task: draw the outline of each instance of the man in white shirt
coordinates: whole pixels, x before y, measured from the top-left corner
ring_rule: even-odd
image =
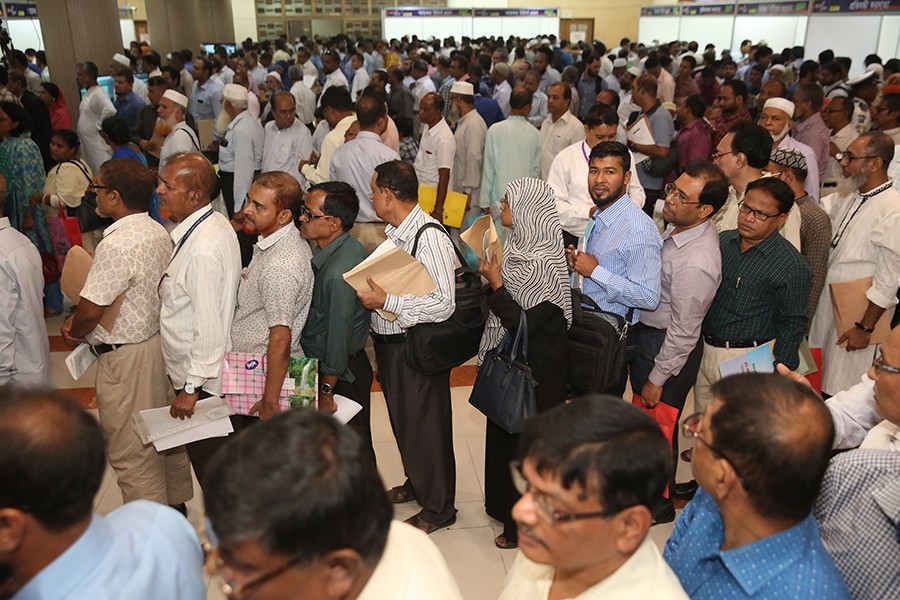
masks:
[[[526,119],[539,130],[548,113],[548,95],[539,89],[540,78],[537,72],[532,70],[527,72],[524,78],[523,83],[524,87],[532,93],[532,105],[531,112]]]
[[[589,157],[592,149],[599,143],[616,141],[619,120],[615,109],[605,105],[596,105],[585,115],[584,126],[585,140],[575,143],[561,151],[552,162],[547,180],[555,193],[557,210],[559,214],[565,245],[577,245],[578,239],[583,236],[588,223],[596,208],[588,190]],[[645,193],[638,180],[633,155],[630,168],[631,175],[627,188],[627,194],[639,207],[643,207],[645,200]]]
[[[101,138],[98,124],[108,117],[117,115],[115,107],[104,89],[97,84],[99,73],[96,65],[91,62],[79,63],[76,73],[76,79],[79,87],[86,90],[85,94],[80,103],[77,130],[81,146],[81,156],[88,164],[93,172],[98,172],[100,165],[112,156],[111,147]]]
[[[363,54],[359,52],[352,52],[350,60],[354,70],[354,74],[351,91],[351,96],[355,102],[358,100],[362,92],[369,83],[371,77],[365,67],[364,58]]]
[[[507,63],[502,62],[494,65],[493,71],[491,73],[491,78],[494,88],[492,98],[497,101],[503,113],[504,117],[508,117],[510,112],[510,96],[512,92],[512,88],[508,82],[510,68]]]
[[[230,344],[230,333],[241,270],[240,251],[235,232],[227,218],[212,209],[210,204],[216,178],[215,169],[200,153],[185,153],[171,157],[159,177],[160,183],[157,189],[161,206],[171,212],[171,219],[178,224],[170,234],[175,246],[172,256],[159,284],[160,308],[160,331],[166,370],[170,383],[176,394],[169,414],[181,419],[192,417],[198,398],[221,394],[221,377],[224,355]],[[203,481],[204,469],[209,457],[204,440],[186,446],[198,480]]]
[[[35,245],[24,235],[11,225],[8,217],[3,216],[4,203],[0,202],[0,304],[3,308],[0,312],[0,387],[9,383],[21,386],[49,386],[51,382],[50,375],[50,352],[43,310],[43,293],[44,281],[41,257]],[[3,190],[5,196],[5,183]]]
[[[541,141],[541,152],[540,163],[542,179],[547,180],[552,162],[556,155],[565,148],[583,140],[585,136],[584,129],[582,122],[570,112],[569,107],[571,103],[571,88],[563,83],[555,83],[549,86],[547,104],[549,113],[544,120],[540,127]]]
[[[650,510],[665,488],[672,468],[671,448],[654,421],[635,407],[612,397],[593,395],[579,398],[529,419],[522,437],[520,460],[511,465],[513,480],[522,496],[511,512],[517,523],[520,552],[509,572],[499,600],[544,600],[551,598],[646,600],[689,598],[648,534],[653,521]]]
[[[301,66],[303,71],[303,76],[309,76],[318,78],[318,71],[316,67],[310,59],[311,57],[309,49],[304,47],[302,47],[297,50],[297,54],[296,58],[297,64]],[[292,76],[292,80],[296,80]]]
[[[312,155],[309,160],[300,160],[300,172],[312,186],[330,180],[330,166],[333,154],[344,142],[344,136],[350,126],[356,119],[349,88],[338,86],[327,89],[320,98],[323,119],[330,129],[322,141],[320,156]],[[315,148],[315,135],[313,138]]]
[[[387,128],[387,106],[377,94],[364,95],[356,104],[359,130],[355,138],[346,142],[336,150],[331,161],[330,180],[345,182],[352,186],[359,200],[359,209],[355,224],[350,232],[363,246],[367,253],[371,254],[386,239],[385,224],[376,214],[371,198],[370,181],[376,167],[383,163],[400,159],[399,154],[383,143],[381,136]]]
[[[485,122],[475,108],[474,101],[474,87],[469,81],[454,83],[450,91],[451,115],[458,113],[454,135],[456,150],[451,171],[452,177],[451,190],[469,195],[468,209],[478,209],[483,166],[483,158],[487,128]]]
[[[312,152],[312,137],[310,131],[297,117],[294,97],[291,93],[282,91],[275,94],[272,100],[274,119],[265,125],[264,131],[265,135],[262,157],[261,172],[283,171],[295,178],[302,187],[306,188],[306,179],[299,171],[299,160],[308,160]]]
[[[823,196],[832,192],[843,180],[840,165],[834,156],[839,152],[843,152],[859,135],[853,125],[852,118],[854,105],[850,99],[843,97],[835,97],[822,110],[822,119],[831,131],[828,163],[825,178],[822,182]]]
[[[323,66],[323,70],[326,75],[325,81],[317,105],[317,109],[322,103],[326,91],[333,87],[344,87],[349,93],[350,85],[340,68],[340,57],[332,51],[327,51],[323,53],[321,58]]]
[[[294,597],[300,589],[311,600],[341,599],[346,600],[461,600],[460,592],[438,548],[424,534],[404,523],[392,521],[393,511],[383,491],[381,481],[357,435],[331,417],[314,411],[294,410],[283,413],[248,430],[224,447],[211,465],[209,491],[205,497],[218,573],[230,589],[260,592],[259,597],[282,599]],[[280,535],[287,529],[295,535]]]
[[[432,92],[422,99],[419,116],[424,126],[419,148],[414,165],[419,184],[432,186],[437,189],[436,205],[431,215],[439,221],[443,221],[443,208],[450,182],[450,176],[456,150],[456,142],[452,132],[442,115],[444,101],[440,95]]]
[[[561,75],[559,71],[550,65],[553,52],[549,48],[541,47],[535,51],[533,66],[540,76],[540,90],[549,96],[549,90],[551,86],[561,81]]]
[[[290,92],[295,98],[297,116],[302,124],[309,126],[314,122],[314,116],[316,105],[316,98],[315,94],[306,84],[303,79],[303,68],[299,65],[291,65],[288,70],[289,75],[293,82]]]
[[[159,171],[163,169],[168,158],[178,153],[187,152],[201,152],[200,143],[196,133],[185,122],[188,98],[174,90],[167,90],[160,100],[157,110],[158,118],[154,130],[155,132],[166,137],[160,151]],[[148,139],[145,144],[152,149],[153,143]]]

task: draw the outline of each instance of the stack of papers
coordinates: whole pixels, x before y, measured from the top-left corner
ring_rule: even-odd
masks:
[[[140,411],[133,416],[133,424],[143,444],[153,443],[158,452],[189,443],[214,437],[223,437],[233,432],[233,427],[229,418],[233,411],[222,397],[212,397],[200,400],[195,405],[194,414],[191,418],[182,420],[170,416],[170,406]]]
[[[485,256],[490,257],[490,262],[496,262],[502,258],[501,247],[495,225],[490,215],[484,215],[473,222],[470,228],[461,233],[460,237],[463,242],[467,244],[478,257],[479,261],[485,261]]]
[[[723,378],[733,375],[745,373],[772,373],[775,371],[773,349],[774,341],[767,344],[754,348],[742,355],[726,361],[720,364],[720,373]]]

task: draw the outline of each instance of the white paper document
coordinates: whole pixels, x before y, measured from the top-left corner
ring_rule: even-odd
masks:
[[[196,403],[193,416],[183,420],[171,417],[169,406],[140,411],[133,416],[133,424],[143,444],[154,443],[158,450],[162,450],[191,442],[209,438],[223,436],[233,431],[229,416],[234,413],[223,397],[212,397],[200,400]]]
[[[334,395],[334,400],[338,410],[332,416],[340,422],[340,423],[345,425],[357,414],[362,410],[362,406],[353,400],[340,395]]]
[[[92,353],[89,344],[82,343],[67,356],[65,361],[69,371],[73,379],[79,380],[95,361],[98,358]]]

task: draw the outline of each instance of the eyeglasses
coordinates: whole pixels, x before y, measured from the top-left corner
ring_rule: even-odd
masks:
[[[303,205],[300,210],[300,217],[304,217],[309,220],[328,218],[332,218],[332,215],[315,215],[311,213],[307,207]]]
[[[673,183],[669,183],[664,187],[664,191],[667,197],[671,195],[682,205],[700,205],[704,203],[700,202],[687,202],[687,196]]]
[[[241,600],[247,592],[259,587],[277,577],[288,570],[304,562],[305,557],[294,557],[283,564],[259,575],[240,585],[236,585],[227,578],[222,571],[225,565],[224,561],[218,554],[218,549],[206,541],[202,546],[206,565],[210,566],[210,571],[221,579],[221,592],[230,600]]]
[[[744,214],[752,214],[754,218],[758,221],[765,221],[771,218],[778,217],[781,213],[779,213],[772,215],[763,212],[759,210],[754,209],[746,205],[744,201],[741,201],[738,205],[739,211]]]
[[[606,518],[616,515],[627,507],[590,512],[578,513],[561,513],[554,508],[545,494],[532,486],[525,477],[522,471],[522,461],[514,460],[509,463],[512,480],[516,490],[522,495],[531,494],[540,515],[553,523],[566,522],[591,518]]]
[[[113,189],[109,186],[108,186],[97,184],[92,182],[89,186],[90,191],[94,192],[96,194],[97,190],[104,189]]]
[[[879,352],[878,356],[874,359],[872,365],[875,370],[877,375],[878,372],[885,372],[889,373],[900,374],[900,367],[890,365],[885,362],[883,357],[883,353]]]
[[[839,163],[845,160],[850,161],[867,159],[878,158],[874,156],[857,156],[852,153],[848,151],[840,152],[835,155],[835,158]]]
[[[683,436],[689,439],[694,439],[702,443],[714,453],[726,461],[731,466],[742,486],[749,491],[749,486],[733,462],[727,455],[717,448],[711,443],[700,437],[704,413],[699,412],[691,415],[684,420],[681,426]]]
[[[712,153],[710,157],[712,160],[716,160],[724,156],[731,154],[735,154],[737,152],[733,150],[732,151],[724,152],[716,152]]]

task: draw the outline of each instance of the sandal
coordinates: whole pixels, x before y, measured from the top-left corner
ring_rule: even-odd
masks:
[[[407,492],[403,486],[396,486],[386,491],[389,501],[393,504],[399,504],[409,502],[415,500],[415,497]]]
[[[512,541],[508,539],[505,535],[501,534],[494,539],[494,543],[497,548],[506,550],[507,549],[516,549],[518,546],[516,541]]]

